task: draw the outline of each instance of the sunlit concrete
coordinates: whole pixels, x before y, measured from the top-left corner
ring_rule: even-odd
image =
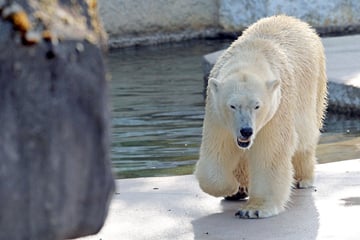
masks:
[[[329,80],[337,83],[359,87],[360,87],[360,35],[352,35],[348,36],[323,38],[322,39],[325,48],[325,52],[327,59],[327,73]]]
[[[292,201],[287,210],[280,215],[266,219],[252,220],[238,219],[233,215],[242,202],[228,202],[218,198],[211,197],[200,190],[194,176],[163,177],[117,180],[117,188],[110,209],[110,213],[105,225],[99,234],[82,239],[108,240],[157,239],[214,239],[223,240],[279,239],[300,240],[325,239],[360,240],[360,159],[317,165],[315,188],[303,190],[293,190]]]

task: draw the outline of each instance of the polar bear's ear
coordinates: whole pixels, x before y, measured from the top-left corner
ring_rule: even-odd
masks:
[[[279,87],[280,85],[280,80],[274,79],[276,80],[272,80],[267,82],[266,83],[267,88],[271,91],[273,91]]]
[[[211,90],[216,93],[217,92],[218,92],[220,85],[221,84],[219,80],[218,82],[218,80],[214,78],[210,78],[208,82],[208,83],[210,90]]]

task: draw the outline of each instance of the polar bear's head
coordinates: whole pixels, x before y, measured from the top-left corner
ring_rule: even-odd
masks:
[[[277,110],[280,103],[281,94],[280,87],[280,80],[272,73],[260,75],[252,72],[238,71],[233,71],[222,78],[218,79],[213,78],[209,79],[209,91],[211,102],[212,113],[214,113],[218,121],[226,127],[231,132],[238,147],[245,149],[250,148],[257,134],[266,123],[273,117]]]

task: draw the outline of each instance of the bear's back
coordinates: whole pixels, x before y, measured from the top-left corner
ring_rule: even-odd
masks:
[[[320,39],[314,29],[308,24],[295,18],[289,16],[283,15],[279,15],[277,16],[268,17],[260,20],[245,30],[240,38],[257,38],[273,40],[285,48],[300,48],[301,46],[306,47],[314,47],[314,45],[318,45],[322,46]]]
[[[288,98],[296,98],[290,101],[297,107],[296,112],[300,114],[308,112],[313,105],[317,111],[318,127],[321,128],[325,110],[327,103],[327,84],[325,56],[324,49],[320,38],[315,31],[310,25],[295,18],[283,15],[270,17],[264,18],[249,27],[238,40],[234,41],[234,47],[242,48],[245,42],[251,42],[261,39],[279,47],[284,52],[289,69],[287,76],[282,79],[282,81],[292,81],[285,84],[293,86],[289,88],[284,88],[283,94]],[[315,106],[311,96],[315,96],[316,101]]]
[[[312,27],[306,23],[290,16],[279,15],[276,16],[264,18],[249,27],[235,43],[238,41],[240,46],[242,42],[249,41],[254,41],[257,39],[267,40],[274,44],[278,45],[287,56],[287,60],[294,69],[293,70],[294,74],[303,74],[304,71],[308,72],[313,72],[313,67],[317,65],[322,61],[325,65],[324,50],[320,38]]]

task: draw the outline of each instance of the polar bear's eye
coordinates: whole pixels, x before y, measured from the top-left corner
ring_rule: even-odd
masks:
[[[233,105],[230,105],[230,108],[235,110],[237,108]]]
[[[258,106],[257,104],[254,109],[256,110],[260,108],[259,104]]]

